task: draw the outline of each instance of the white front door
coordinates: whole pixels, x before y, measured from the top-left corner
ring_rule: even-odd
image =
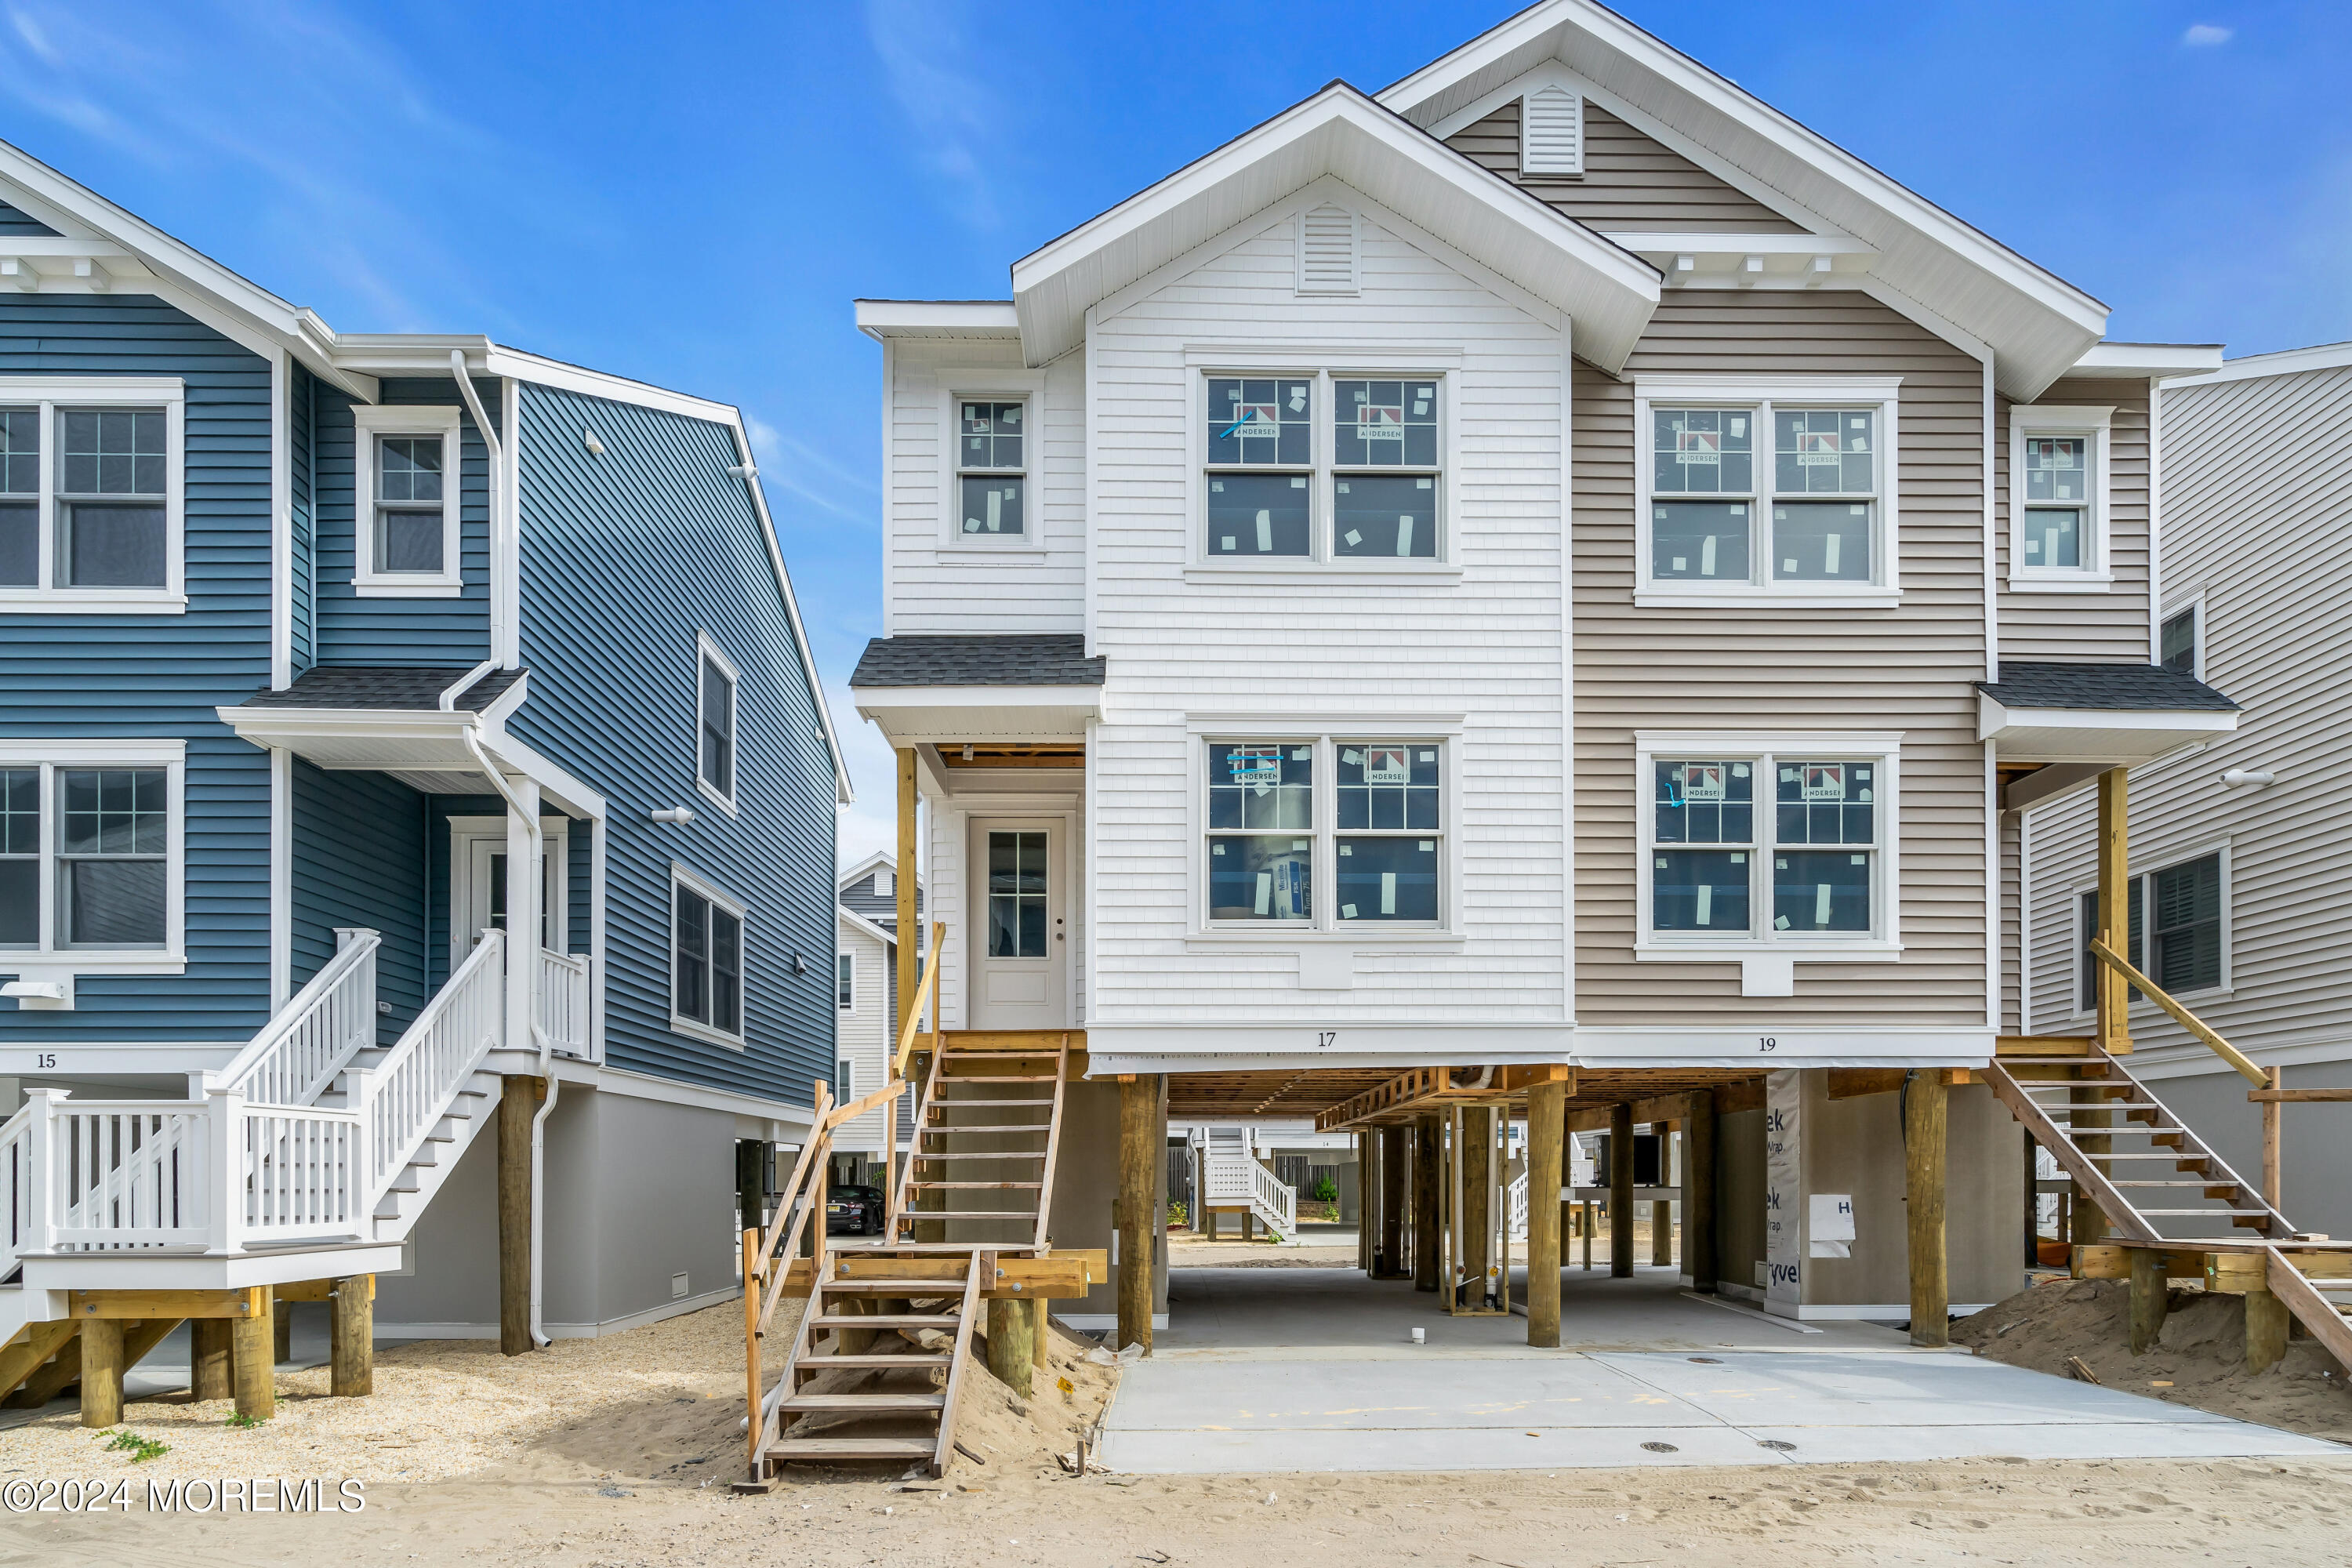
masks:
[[[508,930],[508,852],[503,818],[453,818],[450,895],[449,967],[452,973],[477,945],[483,929]],[[566,894],[567,835],[543,826],[545,885],[541,895],[541,945],[557,952],[568,952]]]
[[[970,852],[973,906],[970,951],[974,954],[970,1026],[983,1029],[1060,1028],[1068,1026],[1067,974],[1068,953],[1063,824],[1055,819],[983,819],[973,822]]]

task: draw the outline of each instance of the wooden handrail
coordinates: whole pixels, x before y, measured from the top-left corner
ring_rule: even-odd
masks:
[[[875,1108],[887,1100],[894,1100],[908,1087],[904,1080],[894,1079],[890,1083],[857,1100],[837,1108],[823,1118],[819,1131],[829,1132],[838,1126]]]
[[[942,957],[945,928],[944,922],[935,922],[931,929],[931,941],[922,973],[913,996],[906,1000],[899,1040],[893,1060],[891,1076],[895,1079],[904,1079],[918,1032],[917,1026],[925,1005],[936,992],[939,968]]]
[[[2267,1073],[2101,940],[2094,936],[2089,942],[2090,951],[2124,977],[2242,1076],[2259,1086],[2268,1086]]]

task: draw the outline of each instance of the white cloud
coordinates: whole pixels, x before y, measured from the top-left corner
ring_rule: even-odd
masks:
[[[997,222],[996,200],[976,148],[992,135],[1002,143],[1009,141],[1007,114],[994,93],[958,66],[974,57],[945,7],[929,0],[868,0],[868,33],[921,158],[957,192],[961,216],[974,227],[990,228]]]
[[[2234,29],[2227,26],[2200,23],[2188,27],[2182,37],[2181,42],[2187,46],[2199,47],[2214,47],[2228,43],[2234,36]]]

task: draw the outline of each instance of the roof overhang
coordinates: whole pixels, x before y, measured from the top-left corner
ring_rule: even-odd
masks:
[[[1419,126],[1431,130],[1546,62],[1558,60],[1590,86],[1597,102],[1641,125],[1664,125],[1746,181],[1878,253],[1871,269],[1880,284],[1931,310],[1993,352],[1998,385],[2013,397],[2029,398],[2074,365],[2105,331],[2106,307],[1592,0],[1543,0],[1381,92],[1378,100]]]
[[[1657,305],[1661,279],[1651,265],[1440,142],[1344,83],[1335,83],[1013,264],[1013,303],[1027,363],[1043,364],[1082,342],[1087,310],[1319,179],[1336,178],[1571,319],[1578,355],[1612,371],[1621,369]]]
[[[2215,371],[2222,365],[2223,345],[2114,342],[2103,341],[2085,352],[2068,374],[2079,377],[2135,379],[2155,379],[2200,374]]]
[[[1979,691],[1979,739],[1995,742],[1997,763],[2140,764],[2236,731],[2239,717],[2237,711],[2204,710],[2116,710],[2011,707]]]
[[[2167,389],[2344,368],[2352,364],[2352,342],[2341,342],[2243,356],[2221,362],[2200,372],[2168,383]]]
[[[1102,718],[1100,686],[1042,686],[972,685],[913,687],[852,687],[852,695],[859,713],[880,728],[896,746],[946,745],[992,740],[1084,742],[1088,722]]]
[[[1020,323],[1013,301],[857,300],[854,303],[857,330],[874,339],[1019,340]]]
[[[404,710],[222,706],[215,711],[241,738],[264,748],[285,749],[323,769],[430,772],[454,771],[478,772],[481,766],[467,740],[482,741],[488,731],[482,713]]]
[[[887,947],[896,945],[896,938],[894,933],[845,906],[835,904],[837,919],[844,930],[856,931]]]

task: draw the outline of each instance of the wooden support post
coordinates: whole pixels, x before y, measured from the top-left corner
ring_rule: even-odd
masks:
[[[2030,1269],[2040,1267],[2039,1240],[2038,1144],[2031,1130],[2021,1126],[2023,1169],[2023,1221],[2024,1267]]]
[[[1420,1115],[1414,1122],[1412,1224],[1412,1279],[1416,1291],[1435,1291],[1439,1289],[1440,1245],[1442,1220],[1440,1198],[1441,1134],[1439,1118],[1433,1113]]]
[[[1694,1291],[1709,1293],[1716,1291],[1718,1264],[1717,1214],[1717,1126],[1712,1092],[1703,1089],[1689,1096],[1685,1124],[1685,1169],[1683,1178],[1683,1254]]]
[[[1214,1210],[1204,1207],[1196,1221],[1196,1228],[1201,1230],[1206,1240],[1213,1242],[1218,1240],[1217,1226],[1217,1215]]]
[[[738,1139],[735,1147],[735,1171],[739,1212],[739,1230],[764,1229],[766,1222],[766,1194],[769,1146],[764,1141]]]
[[[1370,1163],[1373,1141],[1370,1131],[1359,1130],[1353,1136],[1356,1156],[1354,1180],[1358,1225],[1357,1240],[1357,1268],[1369,1276],[1371,1270],[1371,1239],[1372,1236]]]
[[[2274,1211],[2283,1206],[2283,1101],[2273,1100],[2261,1102],[2262,1135],[2263,1190],[2265,1200]],[[2267,1088],[2275,1091],[2283,1088],[2283,1068],[2276,1067],[2266,1068]]]
[[[1407,1176],[1406,1130],[1402,1124],[1381,1128],[1381,1181],[1380,1265],[1379,1278],[1392,1279],[1411,1277],[1404,1258],[1404,1216]]]
[[[1016,1394],[1026,1399],[1032,1394],[1034,1350],[1029,1302],[1012,1300],[991,1300],[986,1304],[987,1362],[990,1373]]]
[[[135,1325],[124,1320],[91,1318],[81,1321],[80,1419],[84,1427],[103,1428],[118,1425],[122,1417],[125,1331]]]
[[[373,1276],[350,1276],[335,1279],[330,1299],[331,1326],[331,1395],[338,1397],[367,1396],[373,1394]]]
[[[1149,1355],[1153,1335],[1153,1210],[1156,1190],[1155,1162],[1162,1157],[1163,1141],[1158,1127],[1158,1079],[1155,1074],[1122,1078],[1119,1086],[1120,1136],[1117,1279],[1117,1350],[1138,1344]]]
[[[2105,1218],[2094,1198],[2079,1183],[2072,1183],[2068,1239],[2075,1245],[2094,1245],[2105,1240],[2108,1233]],[[2086,1155],[2103,1155],[2111,1151],[2112,1138],[2107,1133],[2087,1131],[2110,1125],[2113,1112],[2103,1110],[2075,1109],[2070,1121],[2074,1132],[2072,1142]],[[2071,1106],[2078,1108],[2098,1105],[2106,1100],[2109,1091],[2102,1087],[2085,1084],[2072,1089],[2067,1097]]]
[[[1561,1294],[1560,1205],[1557,1198],[1562,1181],[1567,1085],[1562,1080],[1530,1084],[1528,1090],[1528,1343],[1537,1347],[1557,1347],[1560,1342]]]
[[[2166,1254],[2160,1248],[2142,1247],[2131,1249],[2129,1293],[2129,1345],[2132,1355],[2140,1356],[2157,1346],[2168,1306],[2168,1286]]]
[[[272,1306],[272,1353],[276,1362],[281,1363],[291,1360],[292,1301],[274,1299]]]
[[[1597,1222],[1594,1202],[1589,1198],[1580,1204],[1580,1221],[1579,1232],[1581,1243],[1581,1269],[1591,1271],[1594,1266],[1594,1242]]]
[[[1461,1171],[1462,1208],[1460,1231],[1463,1240],[1461,1261],[1465,1285],[1463,1304],[1475,1310],[1486,1307],[1487,1270],[1493,1266],[1492,1237],[1496,1195],[1491,1182],[1489,1152],[1495,1141],[1495,1110],[1485,1107],[1470,1107],[1462,1111],[1462,1148],[1456,1153]]]
[[[1251,1209],[1243,1209],[1240,1214],[1241,1239],[1246,1243],[1255,1241],[1254,1213]]]
[[[201,1403],[231,1398],[233,1392],[230,1319],[200,1318],[189,1320],[191,1341],[191,1402]]]
[[[530,1126],[537,1101],[544,1094],[543,1080],[534,1076],[505,1075],[496,1116],[500,1348],[505,1356],[520,1355],[534,1348],[530,1323],[530,1299],[532,1211]]]
[[[1942,1070],[1924,1069],[1913,1074],[1906,1098],[1906,1123],[1903,1129],[1906,1157],[1907,1228],[1912,1343],[1939,1348],[1948,1343],[1948,1290],[1946,1237],[1946,1192],[1948,1086]]]
[[[267,1420],[275,1415],[274,1364],[271,1358],[272,1318],[268,1309],[268,1296],[264,1294],[264,1310],[248,1318],[230,1319],[235,1395],[236,1414],[249,1420]]]
[[[1671,1267],[1674,1262],[1673,1206],[1672,1201],[1654,1201],[1651,1206],[1652,1239],[1651,1260],[1654,1267]],[[1674,1185],[1673,1153],[1673,1122],[1654,1123],[1660,1148],[1660,1185]]]
[[[1033,1365],[1038,1372],[1050,1371],[1049,1317],[1046,1299],[1038,1298],[1025,1303],[1028,1311],[1033,1349]]]
[[[2245,1364],[2248,1373],[2260,1373],[2274,1366],[2284,1354],[2289,1339],[2291,1318],[2286,1304],[2267,1289],[2248,1290],[2243,1297],[2246,1331]]]
[[[2128,769],[2116,766],[2100,774],[2097,781],[2096,906],[2098,937],[2115,953],[2131,955],[2128,935]],[[2096,965],[2094,988],[2098,1043],[2112,1054],[2126,1054],[2132,1049],[2127,1020],[2128,984],[2112,966],[2103,963]]]
[[[1610,1166],[1609,1178],[1610,1258],[1612,1278],[1631,1278],[1634,1271],[1634,1149],[1632,1103],[1621,1101],[1610,1109]]]

